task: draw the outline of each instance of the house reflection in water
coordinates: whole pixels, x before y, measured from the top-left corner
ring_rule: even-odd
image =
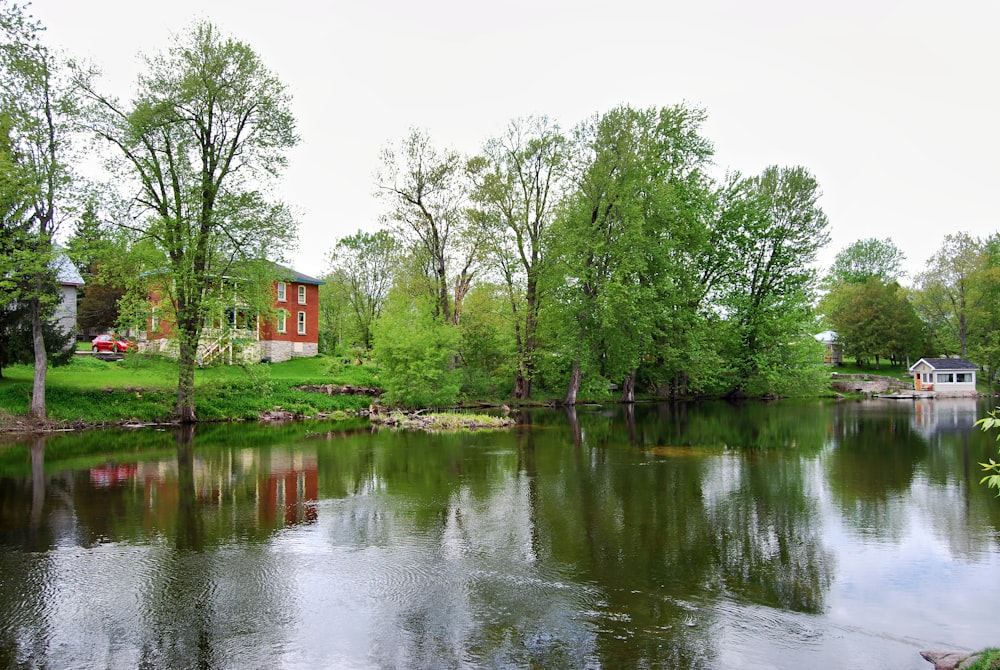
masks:
[[[911,422],[913,429],[931,443],[943,435],[968,434],[978,418],[978,406],[976,398],[950,397],[933,399],[919,399],[914,401],[914,410],[911,417]]]
[[[263,530],[313,523],[317,520],[317,503],[319,491],[317,458],[314,453],[248,450],[196,454],[193,465],[194,490],[197,504],[210,514],[212,509],[223,512],[238,525],[245,523]],[[93,489],[110,491],[116,489],[125,491],[124,495],[140,495],[145,513],[144,525],[147,530],[170,527],[176,515],[180,496],[180,478],[176,459],[157,462],[111,463],[89,469],[89,480]]]
[[[317,461],[315,455],[307,456],[297,452],[294,456],[286,454],[272,454],[266,477],[258,477],[258,518],[263,526],[277,526],[280,517],[286,526],[314,523],[317,519],[318,479]]]

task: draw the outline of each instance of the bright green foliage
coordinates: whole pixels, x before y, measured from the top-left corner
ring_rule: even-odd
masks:
[[[1000,497],[1000,463],[998,463],[991,458],[988,463],[980,463],[985,473],[991,473],[984,476],[980,481],[981,484],[985,483],[990,487],[996,488],[998,497]],[[1000,428],[1000,417],[998,417],[998,411],[994,410],[986,417],[975,423],[984,431]]]
[[[8,305],[15,300],[27,306],[35,370],[30,413],[38,419],[47,416],[45,395],[48,358],[44,330],[59,297],[52,264],[53,255],[52,240],[60,224],[59,216],[71,211],[69,158],[71,126],[75,113],[75,91],[64,78],[60,63],[41,41],[43,27],[28,14],[27,8],[10,1],[0,4],[0,117],[0,176],[5,193],[0,197],[3,219],[0,244],[0,276],[4,277],[0,291],[0,304]]]
[[[506,397],[511,394],[511,382],[515,377],[514,369],[517,364],[517,351],[511,331],[512,315],[504,296],[506,292],[505,288],[481,283],[471,290],[465,301],[464,312],[459,328],[461,333],[459,362],[461,367],[463,396],[474,400]]]
[[[338,296],[346,303],[338,306],[330,305],[327,311],[329,315],[348,319],[351,323],[351,331],[357,335],[354,343],[366,352],[372,347],[373,327],[379,315],[393,280],[394,271],[401,255],[400,243],[392,233],[385,229],[374,233],[359,232],[339,240],[330,255],[330,271],[327,276],[328,283],[335,285],[335,289],[327,292],[329,297]],[[339,325],[330,323],[327,328]]]
[[[115,330],[126,332],[131,323],[119,323],[119,301],[125,298],[130,285],[145,284],[139,281],[143,266],[137,255],[131,248],[133,240],[127,229],[116,230],[103,220],[99,197],[95,194],[89,199],[75,224],[73,232],[66,245],[68,255],[84,279],[85,286],[80,289],[81,297],[78,303],[77,320],[79,329],[84,332],[95,331],[105,332]],[[145,330],[145,317],[141,323],[133,324]],[[143,302],[147,296],[141,295]]]
[[[969,357],[988,371],[986,378],[995,385],[997,372],[1000,368],[1000,234],[994,234],[985,240],[983,244],[984,254],[981,269],[973,278],[974,290],[979,297],[976,309],[969,314],[967,345]]]
[[[385,390],[384,401],[394,405],[421,407],[436,407],[452,405],[458,398],[461,386],[461,373],[456,367],[461,332],[451,324],[443,323],[436,311],[438,305],[425,298],[416,298],[397,288],[392,290],[374,333],[374,355],[382,369],[381,384]]]
[[[927,263],[928,269],[916,277],[915,304],[920,314],[930,325],[936,348],[939,353],[958,353],[964,356],[968,354],[971,320],[984,306],[989,295],[988,284],[997,280],[989,272],[989,259],[983,242],[965,233],[957,233],[945,236],[942,246]]]
[[[567,181],[570,144],[557,125],[543,116],[513,120],[503,135],[487,141],[482,156],[469,162],[475,185],[472,198],[476,205],[473,219],[481,232],[481,239],[489,262],[502,277],[507,289],[508,306],[512,312],[517,361],[514,376],[514,397],[527,400],[532,394],[540,307],[545,297],[540,282],[549,253],[547,238]]]
[[[400,144],[398,151],[388,148],[382,152],[382,169],[376,178],[378,185],[377,195],[389,206],[383,220],[399,232],[399,238],[411,241],[423,266],[422,270],[430,280],[436,317],[447,323],[456,323],[460,321],[462,299],[470,287],[478,257],[478,245],[470,234],[466,216],[468,189],[464,160],[458,152],[434,147],[428,135],[420,130],[413,130]]]
[[[574,324],[572,356],[573,364],[566,401],[573,404],[584,370],[591,370],[616,383],[621,382],[625,399],[633,398],[636,374],[645,357],[652,354],[662,333],[669,330],[667,316],[677,307],[691,308],[691,296],[678,289],[696,271],[690,262],[700,240],[707,240],[703,219],[698,216],[697,196],[705,181],[702,172],[711,154],[711,144],[698,134],[705,112],[681,106],[643,111],[623,106],[583,124],[576,130],[577,149],[581,157],[577,189],[570,195],[553,236],[553,247],[558,250],[559,265],[553,269],[551,281],[566,288],[556,293],[560,309],[549,313]]]
[[[357,344],[362,338],[355,331],[355,322],[350,315],[347,291],[347,283],[338,271],[323,276],[325,283],[319,287],[319,331],[318,344],[320,353],[344,357],[362,358],[366,354],[366,350]]]
[[[812,266],[818,250],[828,241],[827,218],[818,204],[820,193],[816,179],[803,167],[782,168],[769,167],[760,176],[733,180],[729,219],[739,227],[729,228],[722,243],[730,247],[729,257],[733,267],[733,279],[720,299],[738,330],[739,349],[727,353],[737,363],[736,389],[751,392],[770,387],[770,381],[781,376],[788,359],[786,350],[815,328],[810,306],[815,278]],[[800,370],[794,367],[786,370],[789,375],[800,374]],[[789,385],[803,385],[789,380]]]
[[[284,151],[298,142],[286,89],[247,44],[222,36],[211,23],[198,23],[187,36],[178,37],[168,52],[147,59],[147,72],[140,77],[133,101],[126,106],[97,92],[90,73],[80,73],[78,85],[90,97],[89,123],[94,132],[119,150],[122,188],[133,187],[134,201],[147,210],[142,232],[160,253],[159,267],[148,268],[160,279],[155,282],[170,310],[179,344],[177,413],[182,421],[194,421],[194,366],[204,323],[221,317],[225,306],[233,303],[235,292],[243,292],[240,302],[263,310],[269,302],[273,267],[264,260],[287,247],[294,228],[286,208],[265,198],[269,179],[277,176],[285,164]]]
[[[903,276],[902,265],[906,255],[888,238],[883,239],[867,238],[853,243],[838,253],[828,273],[828,281],[835,283],[860,284],[873,277],[880,279],[885,284],[890,284],[899,280]]]
[[[976,661],[970,664],[962,663],[961,666],[963,670],[997,670],[1000,666],[1000,648],[987,648],[975,653],[977,657]]]
[[[457,153],[434,150],[424,133],[413,132],[397,153],[386,152],[378,187],[391,206],[386,218],[412,242],[394,277],[397,305],[378,319],[375,351],[395,401],[402,402],[407,378],[416,389],[453,389],[439,397],[458,397],[451,374],[456,372],[466,397],[507,392],[497,376],[511,374],[515,399],[566,388],[565,401],[574,404],[579,393],[604,399],[617,390],[626,402],[642,392],[678,397],[746,392],[754,395],[799,394],[819,391],[826,374],[818,344],[810,337],[817,328],[812,310],[816,251],[827,242],[827,220],[818,204],[819,186],[805,168],[770,168],[757,178],[730,177],[720,187],[705,174],[713,149],[701,133],[705,112],[682,105],[642,111],[624,105],[580,124],[569,139],[545,119],[516,119],[502,136],[486,142],[483,154],[463,163]],[[454,342],[424,319],[460,327],[461,339]],[[506,309],[500,310],[492,286],[503,287]],[[331,309],[342,324],[344,310]]]

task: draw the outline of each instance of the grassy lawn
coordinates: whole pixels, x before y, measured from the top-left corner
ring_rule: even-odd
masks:
[[[331,384],[378,387],[377,368],[370,365],[345,365],[341,360],[321,357],[299,358],[283,363],[242,366],[215,366],[196,370],[196,412],[200,420],[250,419],[278,407],[291,412],[311,416],[366,408],[373,400],[365,397],[328,395],[297,390],[295,386]],[[168,420],[172,412],[176,394],[177,374],[176,362],[168,358],[136,354],[119,361],[106,361],[86,356],[76,356],[69,365],[49,369],[46,387],[47,406],[50,419],[64,422],[111,423],[132,420],[148,422]],[[17,365],[4,369],[0,387],[0,413],[9,418],[27,414],[30,403],[33,372],[31,365]]]

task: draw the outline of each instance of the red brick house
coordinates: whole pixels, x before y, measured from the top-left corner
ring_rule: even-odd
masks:
[[[274,316],[266,319],[242,309],[235,298],[218,316],[204,326],[197,356],[198,363],[202,365],[222,360],[231,363],[235,360],[277,362],[285,361],[298,356],[314,356],[318,354],[319,327],[319,286],[325,282],[280,265],[275,265],[279,279],[272,286]],[[145,336],[140,336],[140,349],[176,355],[176,343],[172,336],[173,324],[160,308],[161,296],[155,288],[150,294],[151,309]]]
[[[259,340],[262,345],[262,358],[275,362],[288,360],[295,356],[316,356],[318,352],[319,326],[319,286],[325,282],[284,267],[278,267],[288,277],[283,281],[276,281],[274,288],[274,305],[277,315],[273,323],[262,323],[258,325]]]

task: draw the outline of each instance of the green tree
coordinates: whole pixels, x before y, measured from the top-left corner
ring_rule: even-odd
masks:
[[[542,299],[539,282],[544,263],[548,261],[545,242],[564,190],[568,167],[569,145],[557,124],[545,117],[530,117],[511,120],[504,134],[486,142],[482,155],[470,162],[475,184],[472,198],[478,209],[476,220],[483,228],[484,244],[491,263],[503,278],[513,319],[516,354],[513,396],[519,399],[531,398],[535,363],[539,312]]]
[[[566,201],[559,223],[552,236],[559,261],[551,279],[561,288],[557,290],[570,341],[572,366],[565,401],[574,404],[585,370],[621,384],[623,400],[634,400],[636,374],[643,360],[655,349],[658,335],[664,332],[666,315],[673,309],[698,303],[682,288],[686,272],[696,274],[690,250],[706,239],[702,219],[691,215],[691,196],[705,182],[701,172],[711,154],[711,144],[698,134],[705,112],[681,105],[659,109],[637,110],[623,106],[581,124],[575,132],[578,182]]]
[[[401,257],[400,244],[390,231],[382,230],[374,233],[359,232],[339,240],[331,252],[329,261],[331,278],[341,285],[347,309],[359,338],[358,344],[366,351],[372,347],[373,327],[379,315],[392,283],[394,270]]]
[[[821,193],[814,177],[803,167],[780,168],[771,166],[758,176],[736,181],[737,196],[731,201],[732,214],[740,223],[740,227],[727,243],[732,245],[731,258],[734,264],[733,280],[722,297],[722,303],[738,332],[738,349],[728,354],[737,364],[736,389],[754,394],[770,392],[776,379],[785,389],[793,389],[801,382],[808,386],[816,381],[810,368],[788,367],[809,358],[794,350],[815,344],[811,337],[802,338],[815,325],[811,305],[815,273],[812,267],[818,250],[828,242],[827,218],[818,203]]]
[[[473,400],[506,397],[511,393],[511,380],[515,379],[514,369],[517,364],[517,348],[512,335],[514,316],[511,312],[508,293],[509,287],[503,284],[493,284],[478,282],[469,293],[466,300],[463,318],[459,326],[460,338],[458,347],[463,396]]]
[[[101,220],[99,203],[95,196],[86,203],[66,245],[68,255],[84,279],[85,286],[80,289],[81,295],[78,305],[77,322],[81,331],[106,331],[115,328],[119,315],[118,302],[127,294],[128,278],[138,277],[139,268],[131,259],[128,235],[116,235],[109,225]]]
[[[855,357],[859,364],[874,359],[877,369],[880,365],[880,359],[885,356],[898,364],[910,356],[922,355],[924,351],[923,325],[903,289],[896,282],[884,283],[877,275],[870,275],[863,283],[838,283],[821,301],[820,306],[830,327],[837,332],[839,341],[848,355]]]
[[[182,422],[194,422],[194,369],[200,337],[221,277],[243,277],[235,283],[263,296],[262,268],[270,266],[260,262],[277,249],[287,248],[294,229],[286,208],[265,199],[269,180],[277,177],[286,163],[284,152],[297,143],[289,97],[284,86],[246,43],[222,36],[214,25],[204,22],[196,24],[188,35],[177,37],[168,52],[147,59],[148,72],[140,77],[134,101],[128,106],[96,92],[90,73],[81,73],[80,84],[91,99],[90,122],[95,133],[118,149],[124,182],[135,186],[135,203],[145,211],[135,224],[162,254],[160,288],[171,304],[179,343],[177,414]]]
[[[882,239],[869,238],[853,242],[838,253],[828,273],[828,282],[835,283],[861,284],[873,277],[878,277],[885,285],[897,281],[905,274],[902,269],[902,264],[905,260],[905,254],[888,238]]]
[[[991,385],[995,384],[997,373],[1000,368],[1000,234],[994,234],[983,241],[984,256],[980,271],[974,276],[974,286],[977,297],[977,308],[969,314],[967,346],[969,357],[984,368]]]
[[[962,356],[967,356],[970,333],[970,324],[974,314],[979,312],[990,293],[984,287],[982,282],[988,275],[988,258],[983,241],[962,232],[945,236],[942,246],[927,263],[928,269],[917,276],[915,298],[917,309],[930,325],[937,338],[937,346],[944,352],[957,350]]]
[[[432,279],[435,315],[445,323],[456,324],[460,321],[462,300],[469,289],[476,272],[480,246],[470,233],[467,216],[469,186],[463,157],[457,151],[436,149],[425,132],[414,129],[401,143],[398,151],[388,147],[381,154],[382,167],[376,177],[377,187],[376,195],[387,203],[388,211],[382,220],[398,229],[401,238],[412,240],[422,253],[416,256],[426,265],[426,270]]]
[[[45,386],[48,358],[44,330],[59,297],[53,265],[52,239],[58,228],[61,214],[69,210],[71,178],[68,159],[71,134],[70,125],[75,113],[74,90],[66,79],[58,59],[41,41],[42,26],[28,14],[26,8],[13,2],[4,2],[0,7],[0,77],[4,82],[0,89],[0,114],[3,124],[7,176],[4,185],[17,187],[5,194],[5,217],[18,212],[24,223],[18,229],[19,240],[9,248],[7,260],[9,270],[4,279],[9,297],[26,304],[31,326],[34,376],[30,414],[38,419],[46,416]],[[12,179],[11,165],[18,176]]]
[[[382,369],[381,380],[385,389],[384,400],[391,404],[419,407],[445,406],[453,404],[457,400],[461,387],[461,374],[455,364],[459,349],[460,331],[451,324],[442,321],[436,310],[440,307],[425,293],[415,293],[397,285],[390,292],[386,305],[374,331],[374,354]]]
[[[320,327],[318,347],[320,352],[346,356],[348,345],[357,347],[358,356],[364,354],[359,344],[360,338],[353,330],[354,321],[351,317],[348,305],[348,281],[341,271],[336,270],[323,276],[324,284],[319,287],[319,311]]]

